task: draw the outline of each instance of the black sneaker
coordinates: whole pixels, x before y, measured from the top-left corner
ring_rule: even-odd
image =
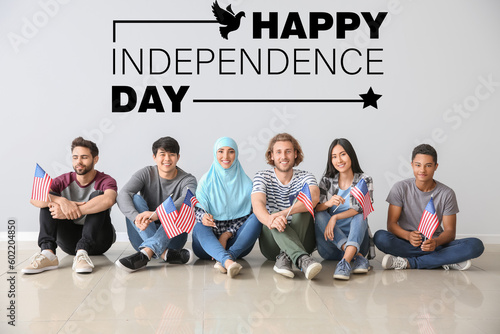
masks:
[[[121,268],[129,272],[133,272],[146,267],[146,266],[149,261],[149,260],[148,256],[141,252],[138,252],[134,254],[123,258],[116,261],[116,265]]]
[[[163,260],[167,263],[174,264],[185,264],[189,262],[192,258],[192,252],[188,249],[182,249],[178,250],[172,249],[167,249],[166,254],[166,259]]]

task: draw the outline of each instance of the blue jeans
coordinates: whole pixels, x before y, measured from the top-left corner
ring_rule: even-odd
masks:
[[[406,258],[410,264],[410,268],[417,269],[426,269],[437,268],[443,265],[454,264],[478,257],[484,252],[484,246],[482,241],[476,238],[467,238],[454,240],[447,244],[439,246],[432,252],[422,251],[420,247],[415,247],[407,241],[402,239],[387,231],[383,230],[378,230],[374,236],[374,240],[377,247],[384,253]]]
[[[349,218],[338,220],[334,228],[334,240],[325,240],[324,236],[324,232],[332,215],[331,214],[332,209],[330,209],[315,213],[315,225],[317,249],[321,257],[327,260],[341,260],[343,255],[342,247],[345,243],[345,247],[350,246],[356,247],[357,251],[366,256],[369,251],[369,239],[367,219],[363,220],[363,214],[358,214]]]
[[[227,250],[223,248],[221,244],[213,232],[212,228],[204,225],[199,222],[194,226],[193,233],[193,241],[192,245],[194,253],[201,259],[209,259],[213,258],[224,266],[225,261],[229,259],[233,260],[246,256],[252,249],[256,241],[260,234],[262,228],[262,224],[258,220],[255,214],[251,214],[239,229],[235,235],[227,241]]]
[[[154,252],[155,256],[159,258],[164,251],[168,248],[173,249],[181,249],[185,244],[187,240],[187,233],[183,233],[171,239],[169,239],[159,221],[150,223],[146,229],[142,232],[135,224],[135,223],[126,218],[127,231],[129,239],[134,249],[138,251],[146,247],[150,248]],[[133,198],[133,202],[136,209],[139,213],[146,211],[151,211],[143,197],[137,194],[135,194]]]

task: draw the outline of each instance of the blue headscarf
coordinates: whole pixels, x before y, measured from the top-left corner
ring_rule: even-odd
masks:
[[[201,207],[211,214],[217,220],[230,220],[242,217],[248,215],[251,211],[251,201],[252,181],[245,173],[238,159],[238,148],[236,143],[233,139],[226,137],[221,137],[216,142],[213,150],[214,160],[211,167],[207,173],[203,175],[198,184],[196,192],[196,196],[200,203]],[[235,149],[235,159],[232,164],[228,169],[224,169],[217,160],[217,151],[221,148],[226,146]]]

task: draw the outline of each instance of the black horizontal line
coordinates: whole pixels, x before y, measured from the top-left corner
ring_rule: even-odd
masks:
[[[193,99],[193,103],[354,103],[363,102],[363,100],[349,99]]]

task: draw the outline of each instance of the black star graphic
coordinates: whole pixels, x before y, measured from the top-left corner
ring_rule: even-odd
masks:
[[[369,106],[373,106],[376,109],[378,109],[377,104],[377,100],[383,95],[375,94],[371,88],[371,86],[366,94],[360,94],[358,95],[362,98],[363,104],[363,109]]]

